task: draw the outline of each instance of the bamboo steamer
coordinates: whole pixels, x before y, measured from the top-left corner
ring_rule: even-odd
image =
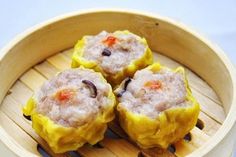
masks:
[[[72,155],[89,157],[96,156],[135,156],[185,156],[198,157],[202,156],[213,157],[225,157],[231,155],[235,141],[236,99],[236,78],[235,69],[223,52],[219,48],[185,26],[179,23],[160,16],[131,11],[130,12],[119,10],[95,10],[69,14],[54,19],[37,26],[27,31],[15,39],[4,48],[0,54],[0,71],[1,75],[0,80],[0,98],[1,102],[0,115],[0,152],[9,157],[22,156],[40,156],[42,151],[53,156],[68,157]],[[126,29],[145,37],[154,53],[156,60],[172,68],[181,65],[185,67],[191,88],[194,95],[201,104],[201,111],[197,126],[188,134],[188,138],[181,140],[173,145],[169,150],[161,150],[157,148],[148,150],[142,150],[129,140],[116,121],[112,122],[109,126],[105,139],[93,147],[86,145],[77,151],[60,154],[54,154],[47,145],[31,128],[31,122],[24,118],[21,111],[21,107],[31,95],[33,91],[37,88],[47,79],[53,76],[59,71],[70,67],[70,63],[71,49],[78,39],[87,34],[96,34],[102,30],[113,31]]]

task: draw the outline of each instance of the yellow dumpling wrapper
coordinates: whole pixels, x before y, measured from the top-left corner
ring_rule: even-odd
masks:
[[[36,108],[37,104],[33,97],[30,98],[25,106],[24,105],[23,112],[25,116],[31,116],[32,124],[33,129],[48,143],[52,150],[56,153],[63,153],[67,151],[77,150],[78,148],[82,146],[86,143],[93,145],[95,144],[104,138],[104,134],[107,127],[107,123],[113,120],[115,116],[114,112],[114,108],[116,104],[115,96],[110,85],[109,90],[108,98],[110,99],[109,103],[103,111],[98,113],[98,115],[91,121],[83,125],[76,128],[72,127],[65,127],[61,125],[55,123],[50,119],[48,117],[41,114],[37,113]],[[102,82],[106,82],[106,81],[100,73]]]
[[[88,60],[83,57],[85,45],[86,45],[86,40],[87,36],[85,36],[80,40],[78,41],[74,48],[74,50],[72,58],[72,63],[71,67],[74,68],[81,66],[81,65],[87,68],[89,68],[93,69],[98,72],[101,72],[102,74],[107,80],[110,83],[114,86],[120,83],[125,77],[130,76],[131,78],[136,71],[145,67],[153,63],[153,56],[152,52],[148,46],[146,39],[138,37],[139,42],[144,44],[146,46],[146,50],[145,51],[141,57],[135,60],[131,61],[132,62],[121,71],[116,73],[117,74],[107,74],[99,65],[99,64],[94,61]],[[132,34],[132,33],[126,30],[124,31],[116,31],[112,34],[115,36],[121,34]]]
[[[119,120],[121,126],[130,137],[133,140],[142,148],[149,148],[156,147],[167,148],[169,144],[173,143],[184,137],[196,124],[200,110],[200,106],[194,97],[193,97],[186,78],[184,70],[182,67],[179,67],[173,71],[184,75],[185,79],[185,84],[187,91],[186,99],[192,104],[186,107],[174,107],[161,112],[156,119],[152,119],[144,115],[133,113],[127,110],[120,104],[118,104],[117,108],[119,115]],[[158,72],[162,67],[159,63],[154,63],[146,68],[154,72]],[[117,87],[120,88],[122,87]]]

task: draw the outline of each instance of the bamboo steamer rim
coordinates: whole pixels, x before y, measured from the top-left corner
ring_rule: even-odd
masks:
[[[1,49],[0,56],[0,65],[1,61],[8,52],[19,42],[26,37],[30,35],[36,31],[56,22],[62,21],[68,18],[87,14],[102,13],[116,13],[127,14],[138,15],[151,18],[157,19],[168,23],[178,28],[183,30],[202,41],[204,43],[211,49],[214,50],[215,54],[219,57],[226,67],[231,77],[232,83],[232,91],[235,95],[236,91],[236,71],[234,66],[224,52],[216,45],[211,42],[200,34],[196,32],[191,28],[178,21],[159,15],[153,13],[135,10],[129,9],[129,11],[124,9],[116,8],[102,9],[90,9],[72,12],[57,16],[46,21],[36,25],[28,29],[22,33],[18,35],[4,47]],[[189,155],[189,157],[194,157],[203,156],[207,154],[211,150],[215,148],[220,142],[230,131],[234,126],[236,122],[236,116],[233,114],[236,109],[236,96],[233,96],[230,109],[224,122],[218,131],[205,143],[199,148]],[[20,148],[23,148],[17,144],[17,146],[13,145],[14,140],[10,137],[7,139],[3,138],[2,134],[7,134],[2,127],[0,129],[0,138],[7,147],[13,152],[18,155],[22,156],[29,155],[34,156],[36,155]]]

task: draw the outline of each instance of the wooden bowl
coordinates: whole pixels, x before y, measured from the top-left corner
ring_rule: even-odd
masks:
[[[4,48],[0,54],[0,85],[1,89],[0,94],[1,105],[0,114],[0,151],[8,156],[39,156],[42,151],[53,156],[69,156],[73,154],[85,156],[167,156],[198,156],[225,157],[231,155],[235,141],[236,99],[236,78],[235,69],[225,55],[219,48],[185,26],[169,19],[155,15],[134,12],[107,10],[95,10],[97,11],[75,13],[67,15],[51,20],[33,28],[20,35]],[[78,39],[87,34],[95,34],[103,30],[112,31],[126,29],[146,38],[151,48],[155,53],[156,59],[163,64],[171,67],[175,67],[181,64],[187,69],[188,79],[194,95],[201,104],[201,112],[198,123],[194,129],[183,139],[169,147],[169,150],[154,149],[144,150],[139,148],[129,140],[116,121],[112,122],[109,126],[105,139],[95,146],[90,146],[86,145],[77,151],[60,154],[54,154],[43,140],[32,130],[30,121],[23,117],[21,110],[22,106],[31,95],[33,90],[37,88],[48,78],[49,78],[59,71],[70,67],[70,61],[71,49]]]

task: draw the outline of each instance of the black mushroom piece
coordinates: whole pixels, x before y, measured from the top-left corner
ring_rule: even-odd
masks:
[[[102,50],[102,55],[105,56],[110,56],[111,55],[111,51],[107,48],[104,48],[103,52]]]
[[[127,77],[129,78],[126,78],[122,86],[122,89],[118,91],[117,96],[117,97],[121,97],[126,90],[129,83],[132,81],[131,78]]]
[[[91,81],[87,80],[82,80],[82,84],[83,82],[86,86],[87,84],[87,86],[89,89],[91,93],[91,97],[94,98],[96,98],[97,94],[97,88],[96,87]]]

